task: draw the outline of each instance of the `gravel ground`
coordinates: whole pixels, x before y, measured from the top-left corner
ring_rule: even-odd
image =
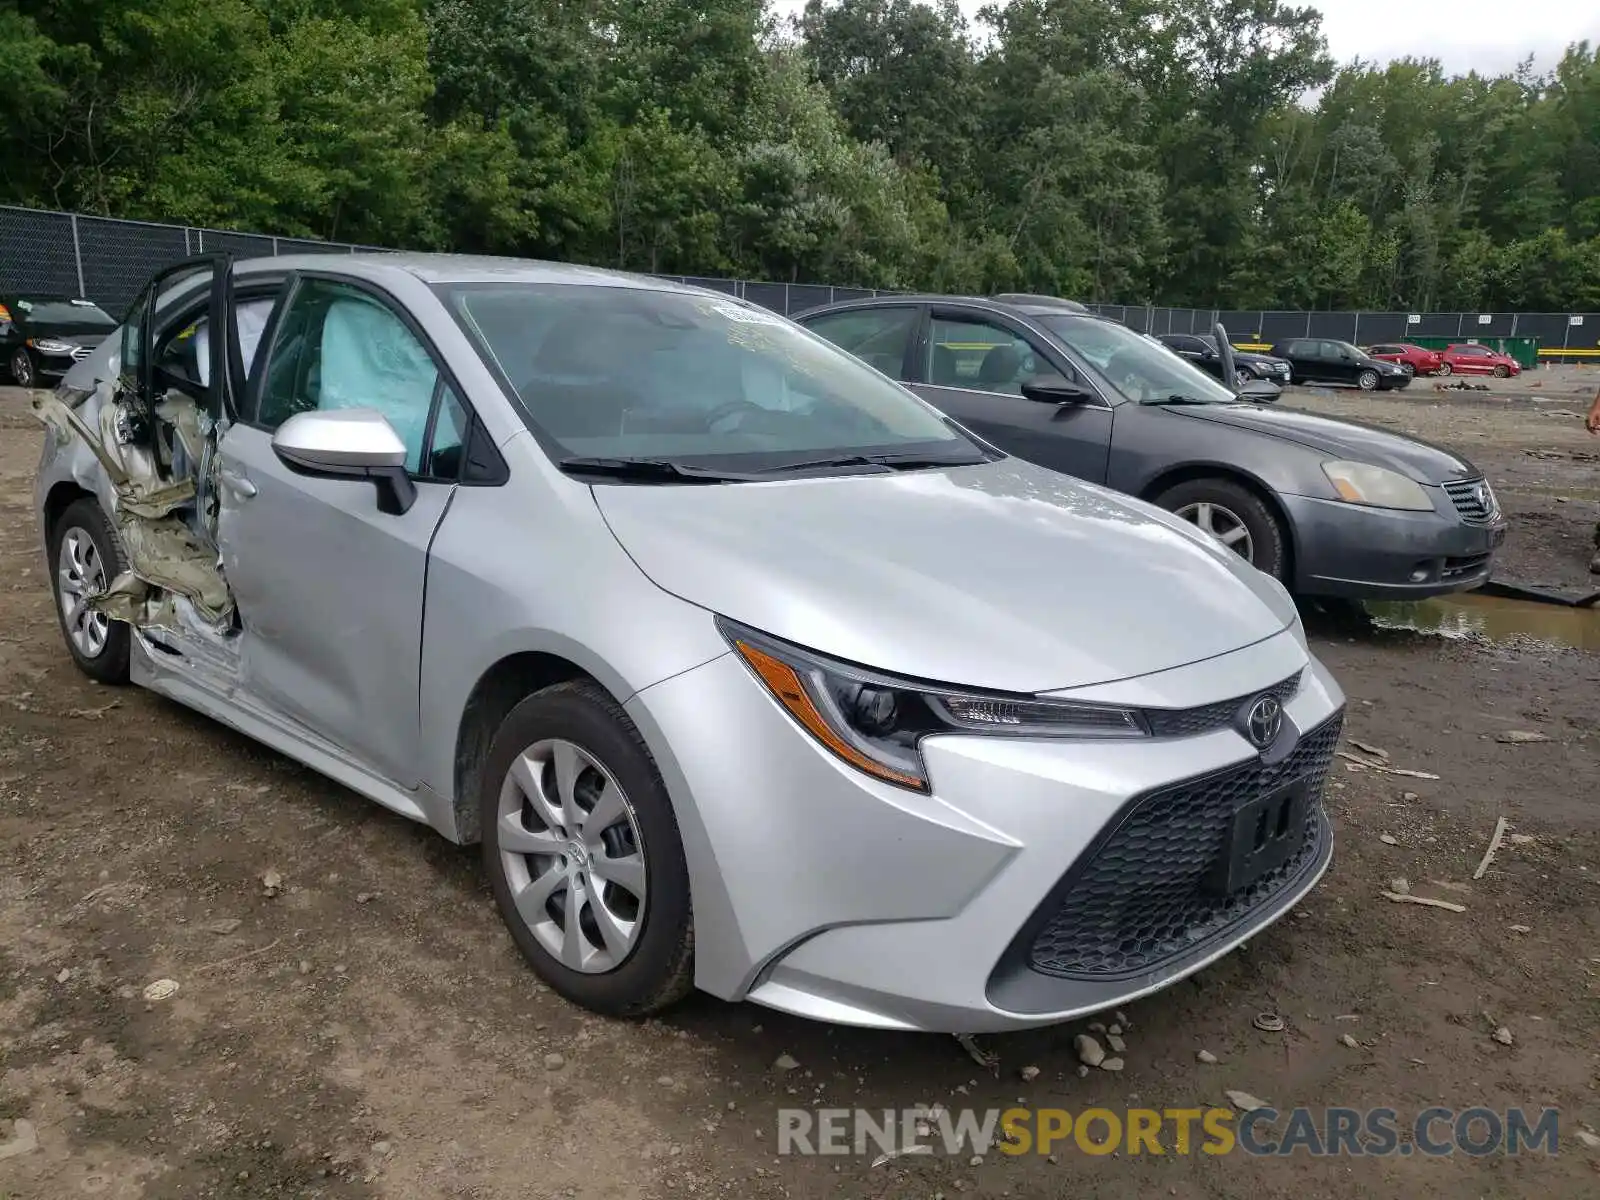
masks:
[[[1351,695],[1347,735],[1436,780],[1341,768],[1328,794],[1338,840],[1333,870],[1295,915],[1192,980],[1127,1008],[1125,1069],[1079,1076],[1073,1038],[1083,1025],[984,1040],[1000,1065],[986,1072],[952,1039],[829,1028],[698,997],[664,1019],[629,1025],[590,1017],[557,999],[522,966],[493,909],[475,857],[208,721],[146,692],[91,687],[61,648],[28,503],[39,436],[15,391],[0,393],[0,1052],[0,1196],[7,1200],[198,1197],[540,1198],[1093,1196],[1102,1197],[1593,1197],[1600,1182],[1600,1152],[1576,1136],[1600,1117],[1600,656],[1526,638],[1431,637],[1312,614],[1313,642]],[[1278,1106],[1562,1108],[1560,1155],[1349,1158],[1083,1154],[894,1159],[777,1157],[777,1109],[797,1105],[888,1107],[1212,1107],[1233,1088]],[[1448,404],[1421,384],[1406,396],[1304,395],[1287,401],[1391,424],[1464,448],[1495,479],[1515,520],[1507,568],[1580,586],[1600,491],[1572,398]],[[1415,892],[1465,905],[1461,913],[1383,899],[1396,875]],[[1511,832],[1481,880],[1471,875],[1500,816]],[[146,1001],[143,989],[164,978],[181,985],[169,999]],[[1254,1026],[1262,1011],[1281,1014],[1280,1032]],[[1547,741],[1501,742],[1513,730],[1542,734]]]

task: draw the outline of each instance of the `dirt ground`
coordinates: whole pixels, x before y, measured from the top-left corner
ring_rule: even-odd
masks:
[[[665,1019],[630,1025],[587,1016],[545,990],[522,965],[493,908],[474,852],[462,850],[188,711],[142,691],[91,687],[61,647],[28,502],[39,436],[16,391],[0,392],[0,1182],[0,1199],[262,1197],[664,1200],[675,1197],[1350,1197],[1580,1197],[1600,1192],[1600,1152],[1577,1137],[1600,1109],[1600,656],[1529,640],[1442,639],[1312,615],[1314,645],[1350,693],[1346,735],[1438,780],[1338,769],[1328,795],[1338,842],[1332,871],[1294,916],[1195,978],[1129,1007],[1125,1070],[1078,1075],[1072,1039],[1082,1025],[982,1040],[1000,1064],[987,1073],[953,1039],[834,1029],[699,996]],[[777,1158],[777,1109],[790,1106],[1203,1107],[1225,1104],[1224,1089],[1246,1090],[1276,1106],[1390,1106],[1405,1118],[1428,1106],[1561,1107],[1560,1155],[1270,1159],[1197,1154],[1090,1157],[1070,1145],[1054,1156],[910,1157],[873,1168],[869,1158]],[[1495,480],[1516,522],[1505,559],[1522,576],[1581,586],[1600,497],[1599,443],[1581,432],[1580,401],[1447,403],[1424,384],[1405,397],[1303,396],[1291,402],[1390,423],[1465,449]],[[1417,893],[1465,905],[1462,913],[1383,899],[1396,875]],[[1512,831],[1481,880],[1470,878],[1501,815]],[[165,978],[181,985],[169,1000],[145,1001],[145,986]],[[1260,1012],[1282,1014],[1281,1032],[1255,1028]],[[1499,742],[1509,731],[1541,733],[1548,741]],[[268,896],[260,876],[280,872],[283,890]]]

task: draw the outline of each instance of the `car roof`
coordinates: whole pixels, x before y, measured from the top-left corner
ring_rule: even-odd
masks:
[[[1024,318],[1065,315],[1113,323],[1112,319],[1090,311],[1081,312],[1068,308],[1064,303],[1044,298],[1037,302],[1010,301],[990,297],[921,293],[894,293],[879,296],[840,301],[813,307],[796,314],[796,319],[852,309],[892,306],[952,304]]]
[[[668,279],[607,269],[538,260],[482,256],[401,252],[366,252],[353,254],[319,253],[235,259],[235,269],[243,274],[324,270],[366,276],[400,273],[411,275],[429,284],[518,283],[613,286],[695,294],[709,291]]]

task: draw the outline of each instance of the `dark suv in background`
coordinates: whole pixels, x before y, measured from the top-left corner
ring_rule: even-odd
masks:
[[[117,322],[90,299],[0,293],[0,356],[17,386],[32,388],[61,377],[76,362],[84,358],[117,327]]]
[[[1348,342],[1333,339],[1297,338],[1274,344],[1269,353],[1274,357],[1287,360],[1291,367],[1291,381],[1295,383],[1353,384],[1363,390],[1386,390],[1404,388],[1411,382],[1412,375],[1400,365],[1376,359]]]

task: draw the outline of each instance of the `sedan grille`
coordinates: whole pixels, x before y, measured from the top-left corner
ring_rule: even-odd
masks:
[[[1250,693],[1238,697],[1188,709],[1144,710],[1152,735],[1159,737],[1188,737],[1228,727],[1244,703],[1261,693]],[[1264,694],[1270,695],[1283,704],[1298,692],[1303,672],[1297,671],[1292,676],[1266,689]]]
[[[1498,503],[1488,482],[1481,478],[1446,481],[1442,486],[1464,522],[1471,524],[1491,524],[1499,517]]]
[[[1035,972],[1062,978],[1104,979],[1146,972],[1173,958],[1187,954],[1248,917],[1304,873],[1329,834],[1320,798],[1342,727],[1341,712],[1306,734],[1284,760],[1269,766],[1260,759],[1151,792],[1131,803],[1110,835],[1085,855],[1065,879],[1065,890],[1046,902],[1056,906],[1031,941],[1028,961]],[[1229,847],[1236,813],[1248,802],[1298,780],[1311,788],[1299,844],[1285,862],[1237,891],[1222,894],[1209,883]]]
[[[89,357],[92,351],[90,347],[79,345],[73,345],[71,352],[71,358],[76,362],[80,362]]]

